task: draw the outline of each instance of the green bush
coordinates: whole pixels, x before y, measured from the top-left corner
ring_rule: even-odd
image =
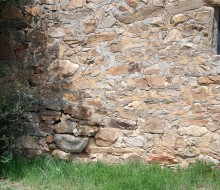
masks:
[[[12,83],[14,84],[9,84],[2,86],[1,85],[0,100],[0,146],[1,144],[0,154],[1,158],[0,159],[1,162],[7,162],[13,158],[14,147],[13,142],[16,137],[25,131],[24,128],[24,123],[25,119],[24,117],[25,113],[29,112],[34,111],[35,104],[34,93],[30,88],[28,85],[22,85],[18,83]]]

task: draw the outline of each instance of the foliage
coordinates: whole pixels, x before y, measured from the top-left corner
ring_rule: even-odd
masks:
[[[46,190],[67,190],[71,189],[78,190],[112,190],[116,189],[121,190],[184,190],[184,189],[191,190],[203,189],[218,190],[220,189],[220,171],[212,166],[214,165],[201,162],[198,162],[186,169],[179,169],[176,171],[166,167],[162,169],[159,165],[148,165],[136,162],[121,164],[110,165],[99,163],[86,163],[66,161],[62,161],[55,158],[39,158],[33,161],[27,160],[23,158],[17,158],[10,163],[0,164],[0,176],[11,180],[22,181],[24,185],[31,187],[30,189]]]
[[[12,5],[13,4],[21,8],[22,7],[30,1],[32,0],[0,0],[0,9],[3,4],[3,8],[5,4],[8,5]]]
[[[23,0],[0,0],[0,3],[14,3],[19,4],[23,2]]]
[[[1,148],[0,157],[1,155],[0,161],[5,162],[7,162],[12,159],[13,155],[14,146],[13,145],[13,140],[20,134],[24,132],[24,123],[25,119],[24,117],[25,113],[32,111],[33,111],[34,105],[35,103],[34,98],[34,94],[33,90],[30,89],[28,85],[24,84],[22,85],[18,83],[13,83],[11,84],[6,84],[8,85],[1,86],[0,99],[0,142]]]

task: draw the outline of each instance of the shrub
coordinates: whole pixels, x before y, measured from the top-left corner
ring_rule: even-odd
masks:
[[[1,158],[0,159],[1,162],[7,162],[13,158],[14,147],[13,142],[16,137],[21,134],[25,132],[24,125],[25,118],[24,117],[25,113],[29,112],[34,111],[35,103],[34,93],[33,90],[31,90],[29,86],[25,84],[14,83],[12,84],[8,84],[1,87],[0,98],[0,146],[1,144],[0,154]]]

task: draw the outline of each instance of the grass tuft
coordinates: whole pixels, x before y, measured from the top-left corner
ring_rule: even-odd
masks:
[[[220,190],[220,172],[218,169],[214,169],[213,165],[201,162],[198,162],[186,169],[179,169],[176,171],[166,167],[162,169],[159,165],[147,165],[137,162],[132,162],[124,164],[107,165],[99,162],[95,163],[87,163],[64,161],[51,157],[46,157],[42,158],[39,158],[33,161],[27,160],[23,158],[17,158],[7,164],[0,163],[0,177],[14,181],[23,181],[23,184],[30,187],[30,189],[37,190],[117,190],[186,190]]]

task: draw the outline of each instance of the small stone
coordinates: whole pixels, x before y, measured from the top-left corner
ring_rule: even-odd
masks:
[[[65,120],[67,121],[62,121],[59,123],[55,125],[55,131],[56,133],[65,134],[63,133],[69,134],[73,134],[74,129],[77,127],[77,123],[74,122],[69,120]]]
[[[188,18],[183,14],[178,14],[174,16],[173,15],[172,22],[176,24],[185,22]]]
[[[52,136],[51,134],[47,135],[47,139],[46,137],[47,143],[53,143],[54,141],[53,135]]]
[[[210,16],[210,12],[206,11],[201,11],[203,12],[198,12],[195,19],[198,21],[207,21]]]
[[[160,65],[156,64],[145,68],[144,71],[145,74],[159,74],[160,70],[159,66]]]
[[[158,17],[156,18],[152,21],[149,23],[152,25],[159,27],[164,25],[164,21],[163,18],[159,17],[158,19]]]
[[[86,147],[88,143],[88,138],[84,137],[76,137],[72,135],[64,134],[55,134],[54,137],[55,142],[58,147],[62,150],[66,152],[75,153],[79,153],[83,151]]]
[[[70,154],[65,152],[58,149],[54,150],[53,149],[52,155],[57,157],[63,160],[68,160],[68,159],[70,155]]]
[[[181,33],[178,29],[172,29],[165,38],[164,41],[164,43],[174,42],[178,42],[183,40],[183,37]]]
[[[138,87],[142,90],[148,90],[146,91],[150,90],[150,87],[148,81],[145,79],[140,79],[138,82]]]
[[[114,16],[112,15],[108,15],[110,16],[104,16],[102,17],[100,25],[103,27],[101,28],[107,28],[111,27],[115,24],[116,20]]]
[[[50,143],[48,146],[49,150],[53,150],[57,149],[57,147],[55,143]]]
[[[128,107],[131,109],[141,109],[141,103],[138,101],[134,101],[130,103],[129,102]]]

